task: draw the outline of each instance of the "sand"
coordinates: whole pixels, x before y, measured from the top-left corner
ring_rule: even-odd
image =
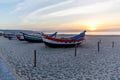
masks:
[[[0,58],[0,80],[17,80],[15,78],[9,70],[9,69],[3,60]]]
[[[81,46],[77,47],[77,54],[76,58],[74,55],[75,51],[75,48],[50,48],[44,45],[44,43],[29,43],[25,41],[11,40],[5,39],[7,38],[0,37],[0,56],[6,63],[9,67],[12,73],[15,75],[16,79],[17,80],[120,80],[120,37],[116,36],[87,36],[86,39]],[[33,67],[34,57],[34,50],[37,50],[37,67]],[[97,44],[99,40],[101,40],[100,49],[99,53],[97,49]],[[112,44],[113,40],[115,43],[114,48],[112,48]]]

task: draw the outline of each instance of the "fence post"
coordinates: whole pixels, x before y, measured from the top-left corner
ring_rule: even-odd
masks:
[[[100,44],[102,43],[101,40],[99,40]]]
[[[100,50],[100,42],[98,40],[98,53]]]
[[[114,48],[114,40],[112,43],[112,48]]]
[[[75,45],[75,58],[77,54],[77,45]]]
[[[34,67],[36,67],[36,59],[37,61],[36,56],[36,50],[34,50]]]

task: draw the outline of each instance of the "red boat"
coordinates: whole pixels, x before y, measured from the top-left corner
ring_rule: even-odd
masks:
[[[46,45],[50,47],[56,48],[61,47],[73,47],[82,43],[85,39],[85,32],[87,31],[84,31],[78,35],[72,36],[74,37],[66,38],[54,38],[49,36],[45,36],[43,37],[43,41],[45,44]]]

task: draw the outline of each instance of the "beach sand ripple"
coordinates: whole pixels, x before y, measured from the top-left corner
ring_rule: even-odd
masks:
[[[120,47],[119,49],[120,43],[120,38],[118,37],[110,36],[112,37],[100,36],[86,36],[87,40],[79,47],[77,47],[77,55],[75,58],[74,53],[75,48],[50,48],[46,46],[42,43],[30,43],[23,41],[22,42],[15,40],[8,40],[2,37],[0,37],[0,50],[2,54],[0,54],[1,58],[5,61],[15,75],[17,79],[18,80],[119,80],[120,78]],[[33,67],[34,57],[34,50],[37,50],[37,67]],[[100,52],[97,51],[97,43],[100,39],[101,40],[100,47]],[[112,41],[115,41],[115,46],[113,49],[112,46]]]

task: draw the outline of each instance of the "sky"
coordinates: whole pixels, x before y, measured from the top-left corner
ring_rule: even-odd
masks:
[[[85,30],[94,31],[120,31],[120,0],[0,0],[0,29],[16,29],[40,30],[59,30],[68,31],[66,30],[73,31],[77,31],[87,29]]]

